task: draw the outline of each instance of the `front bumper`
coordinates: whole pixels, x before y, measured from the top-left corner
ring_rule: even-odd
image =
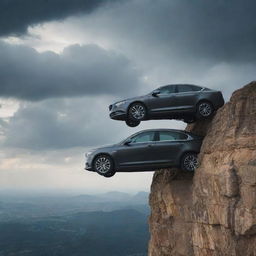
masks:
[[[110,105],[109,107],[110,113],[109,115],[111,119],[118,120],[124,120],[122,121],[126,120],[127,114],[128,103],[125,102],[125,103],[119,106],[117,106],[114,104]]]
[[[109,115],[111,119],[118,120],[125,120],[126,118],[126,112],[123,110],[115,110],[117,111],[112,111]]]
[[[94,171],[92,166],[87,162],[85,164],[85,168],[83,169],[90,171]]]
[[[85,157],[85,168],[83,169],[90,171],[94,171],[93,168],[93,160],[94,154],[86,154]]]

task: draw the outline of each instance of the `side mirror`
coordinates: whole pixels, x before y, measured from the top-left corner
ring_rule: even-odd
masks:
[[[156,97],[160,94],[160,90],[154,90],[152,93],[153,98],[154,97]]]
[[[124,145],[129,146],[132,141],[133,140],[129,139],[125,141],[124,144]]]

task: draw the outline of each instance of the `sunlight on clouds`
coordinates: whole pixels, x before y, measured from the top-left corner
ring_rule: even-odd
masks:
[[[19,101],[15,100],[0,98],[0,118],[5,118],[13,116],[14,113],[18,110],[20,105]]]
[[[11,37],[6,37],[2,39],[3,41],[7,43],[16,45],[23,44],[23,41],[25,41],[21,38],[13,36],[9,36]]]
[[[54,25],[62,22],[49,22],[51,23],[46,23],[30,27],[28,27],[28,33],[30,37],[30,38],[29,42],[25,42],[25,44],[29,43],[29,46],[35,49],[40,52],[49,51],[53,51],[57,53],[59,53],[66,47],[72,44],[80,43],[74,38],[73,38],[65,36],[65,32],[64,29],[59,28],[59,32],[57,32],[56,25]]]
[[[73,23],[69,24],[69,19],[61,22],[56,21],[54,22],[49,22],[33,26],[28,27],[28,35],[23,37],[24,38],[10,37],[4,39],[6,42],[14,44],[21,44],[29,46],[35,49],[39,52],[52,51],[56,53],[61,53],[65,47],[75,44],[87,45],[88,44],[96,44],[102,48],[107,49],[111,48],[107,39],[97,38],[87,32],[85,27],[83,31],[81,28],[76,28]]]

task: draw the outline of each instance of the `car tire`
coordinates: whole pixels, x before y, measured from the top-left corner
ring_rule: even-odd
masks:
[[[202,101],[197,104],[196,113],[197,117],[200,119],[208,118],[212,116],[214,111],[213,105],[210,102],[206,101]]]
[[[115,174],[114,169],[114,164],[112,158],[110,156],[102,154],[96,157],[93,162],[93,167],[96,172],[101,175],[106,177],[110,177],[114,175]]]
[[[191,118],[187,118],[183,119],[184,122],[188,124],[194,123],[196,120],[197,119],[193,117]]]
[[[125,121],[127,125],[127,126],[132,127],[137,127],[140,123],[140,121],[137,121],[129,119]]]
[[[116,172],[114,171],[111,172],[106,174],[105,173],[104,177],[109,178],[115,175]]]
[[[137,121],[141,121],[145,119],[147,114],[147,111],[145,105],[141,103],[138,102],[136,103],[131,104],[131,105],[128,110],[128,117],[130,120]]]
[[[191,172],[195,171],[195,170],[198,166],[198,161],[197,154],[193,153],[187,153],[183,155],[181,159],[181,169],[185,171]]]

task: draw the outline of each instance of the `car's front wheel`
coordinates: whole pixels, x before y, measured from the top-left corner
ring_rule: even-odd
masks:
[[[214,111],[213,105],[210,102],[206,101],[202,101],[197,104],[197,117],[200,118],[207,118],[211,116],[212,116],[212,115]]]
[[[129,107],[128,114],[129,119],[135,121],[141,121],[145,119],[146,117],[146,108],[143,104],[138,102],[139,103],[134,103]]]
[[[195,170],[198,166],[198,161],[197,154],[193,153],[187,153],[182,157],[181,162],[181,168],[182,170],[191,172],[195,171]]]
[[[109,178],[115,175],[116,172],[114,171],[111,172],[106,174],[105,173],[104,177]]]
[[[129,119],[125,121],[127,125],[127,126],[131,127],[135,127],[139,125],[140,123],[140,121],[137,121]]]
[[[94,161],[94,170],[99,174],[106,177],[110,177],[114,175],[115,173],[114,169],[114,165],[113,161],[111,157],[107,155],[100,155],[96,157]]]

